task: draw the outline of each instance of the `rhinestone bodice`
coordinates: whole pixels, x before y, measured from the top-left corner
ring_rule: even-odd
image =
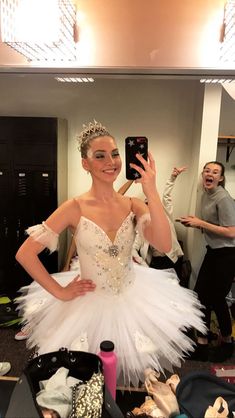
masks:
[[[133,283],[134,276],[131,256],[133,243],[135,236],[134,215],[131,211],[121,225],[116,234],[114,242],[112,242],[105,232],[96,224],[88,218],[81,216],[75,235],[75,239],[80,265],[82,278],[91,279],[96,283],[96,291],[102,291],[107,293],[118,294]]]

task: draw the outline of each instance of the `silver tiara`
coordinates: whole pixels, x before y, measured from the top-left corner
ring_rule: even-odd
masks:
[[[90,139],[95,138],[101,136],[110,136],[109,132],[108,131],[105,126],[104,127],[101,123],[94,120],[94,122],[91,122],[87,125],[83,124],[83,129],[77,138],[78,144],[78,148],[81,152],[81,147],[89,142]]]

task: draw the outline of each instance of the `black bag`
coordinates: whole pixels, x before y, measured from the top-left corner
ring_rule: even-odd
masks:
[[[217,397],[222,397],[227,402],[229,410],[229,418],[233,416],[232,411],[235,411],[235,385],[227,382],[220,378],[207,372],[199,371],[191,372],[182,377],[176,389],[176,396],[181,412],[186,414],[188,418],[203,418],[208,407],[213,405]]]
[[[180,274],[179,276],[180,280],[180,284],[182,287],[189,288],[189,282],[192,271],[192,268],[191,263],[189,259],[183,259],[182,261]]]
[[[81,380],[85,381],[89,380],[94,373],[102,372],[102,362],[97,355],[90,353],[78,351],[69,351],[66,349],[60,349],[59,351],[53,352],[38,356],[31,360],[25,369],[21,377],[14,387],[6,414],[3,416],[6,418],[39,418],[43,417],[41,410],[36,401],[36,395],[39,390],[39,381],[48,379],[61,367],[69,368],[69,375]],[[124,418],[122,413],[110,395],[106,387],[104,387],[104,401],[103,405],[102,418]]]
[[[15,306],[13,302],[8,296],[4,295],[0,295],[0,326],[1,328],[12,327],[18,325],[21,321],[21,317],[20,319],[16,310],[15,311]]]

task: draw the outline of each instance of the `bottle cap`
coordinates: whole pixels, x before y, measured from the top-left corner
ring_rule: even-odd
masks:
[[[106,341],[102,341],[100,345],[100,347],[101,351],[108,352],[110,352],[114,350],[114,345],[112,341],[104,340]]]

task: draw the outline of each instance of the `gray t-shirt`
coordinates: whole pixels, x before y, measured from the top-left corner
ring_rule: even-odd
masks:
[[[215,190],[207,192],[205,190],[202,196],[201,207],[202,219],[208,222],[216,225],[225,226],[235,226],[235,203],[233,199],[227,191],[222,186],[218,186]],[[209,231],[204,229],[204,234],[206,241],[211,248],[231,247],[235,247],[235,238],[231,238],[222,236]]]

